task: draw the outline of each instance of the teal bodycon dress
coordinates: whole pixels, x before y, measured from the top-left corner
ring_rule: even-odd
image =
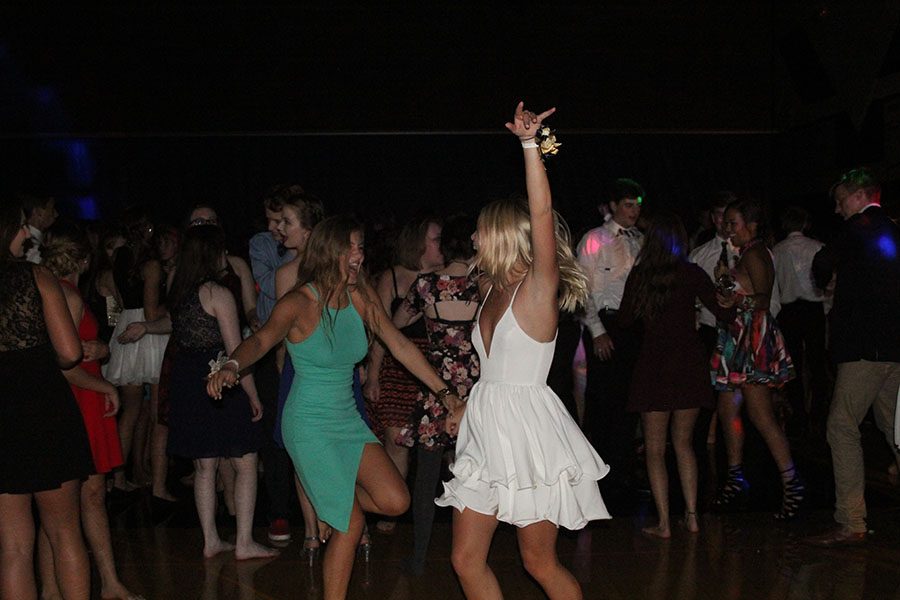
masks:
[[[320,519],[341,532],[348,531],[358,469],[364,445],[368,443],[379,443],[358,412],[353,394],[353,369],[367,354],[367,337],[362,319],[351,302],[345,309],[326,308],[330,318],[323,316],[313,333],[305,340],[296,344],[287,341],[286,345],[296,372],[283,412],[282,431],[285,447],[292,460],[301,482]]]

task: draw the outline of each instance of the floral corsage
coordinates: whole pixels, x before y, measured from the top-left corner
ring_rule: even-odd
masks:
[[[237,361],[228,357],[224,351],[220,351],[217,356],[217,358],[208,362],[210,369],[210,373],[208,374],[208,378],[212,376],[223,369],[227,364],[231,363],[235,364],[236,372],[239,370],[239,365]]]
[[[561,143],[557,141],[554,130],[545,125],[541,125],[535,133],[535,140],[537,141],[542,160],[546,161],[547,157],[557,155]]]

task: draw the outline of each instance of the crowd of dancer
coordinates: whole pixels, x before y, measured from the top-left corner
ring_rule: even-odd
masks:
[[[520,103],[507,127],[522,145],[527,196],[490,203],[477,215],[421,216],[402,226],[372,283],[367,275],[366,226],[348,215],[336,215],[299,185],[276,185],[262,200],[267,229],[249,240],[249,262],[231,253],[219,215],[210,204],[194,205],[181,227],[157,225],[140,209],[127,209],[115,226],[58,222],[53,200],[23,196],[0,209],[0,509],[0,598],[26,598],[47,598],[88,598],[91,589],[85,538],[96,561],[103,598],[138,598],[117,577],[104,496],[149,486],[154,510],[177,500],[167,487],[171,459],[189,459],[205,557],[233,551],[237,559],[271,559],[279,550],[253,540],[260,461],[271,544],[290,542],[294,494],[303,518],[303,553],[312,565],[322,556],[326,599],[346,597],[355,557],[368,558],[372,543],[365,515],[378,515],[374,530],[388,535],[411,506],[414,541],[405,568],[423,574],[437,505],[453,508],[452,565],[467,597],[500,598],[501,592],[487,562],[491,540],[499,522],[515,525],[524,568],[551,598],[580,598],[579,584],[556,557],[557,528],[578,529],[603,518],[647,476],[659,521],[642,532],[658,539],[671,537],[667,439],[671,435],[684,504],[683,527],[692,534],[700,532],[696,439],[724,440],[727,472],[710,508],[729,509],[745,505],[751,485],[744,474],[744,413],[767,444],[782,481],[782,502],[774,518],[789,521],[801,511],[807,493],[788,440],[828,432],[836,484],[836,528],[808,541],[825,546],[865,541],[866,529],[860,424],[870,406],[896,458],[894,424],[900,372],[900,231],[880,207],[880,186],[866,168],[848,172],[829,191],[845,227],[828,246],[806,236],[810,216],[800,207],[782,210],[783,241],[774,246],[765,204],[748,194],[715,193],[705,228],[690,237],[678,215],[648,203],[638,182],[619,178],[598,207],[604,221],[574,244],[562,217],[553,210],[545,162],[559,146],[544,122],[555,110],[533,114]],[[573,364],[581,336],[587,367],[583,417],[575,402]],[[218,534],[218,487],[237,528],[233,545]],[[831,396],[826,346],[837,364]],[[637,466],[636,440],[641,439],[646,469]],[[451,463],[442,493],[436,498],[444,463]],[[775,398],[784,395],[790,410],[777,412]]]

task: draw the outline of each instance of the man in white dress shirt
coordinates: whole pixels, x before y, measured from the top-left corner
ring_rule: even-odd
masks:
[[[636,227],[645,193],[638,183],[629,179],[617,179],[608,203],[611,216],[603,225],[591,230],[584,235],[577,247],[578,260],[588,276],[589,293],[582,320],[585,327],[583,335],[587,365],[584,428],[597,451],[612,468],[606,485],[611,492],[624,491],[632,472],[633,462],[632,442],[638,414],[625,411],[632,370],[639,340],[618,330],[617,317],[626,281],[642,245],[643,235]]]
[[[810,225],[809,212],[799,207],[788,207],[784,212],[781,219],[782,230],[788,235],[773,248],[776,275],[781,297],[782,307],[778,317],[788,351],[791,356],[798,376],[786,385],[785,391],[791,403],[792,413],[787,432],[791,435],[805,434],[811,426],[823,432],[827,413],[826,409],[828,400],[826,364],[827,360],[825,338],[826,333],[825,312],[823,306],[824,294],[814,283],[812,271],[812,260],[824,244],[805,235]],[[808,386],[811,394],[810,411],[806,407],[806,390]],[[808,380],[804,381],[804,364],[809,374]]]
[[[55,206],[55,199],[51,197],[38,197],[23,195],[20,198],[30,235],[30,239],[26,241],[26,252],[25,256],[28,261],[37,264],[41,264],[41,256],[40,249],[44,241],[44,234],[53,224],[58,216]]]
[[[729,242],[729,238],[725,231],[725,222],[724,218],[726,207],[737,199],[736,195],[729,191],[721,191],[713,195],[709,208],[710,219],[715,229],[715,234],[712,239],[694,249],[689,256],[689,260],[703,269],[715,283],[715,270],[724,249],[727,255],[730,267],[734,267],[737,255],[736,250]],[[717,321],[710,311],[701,305],[699,317],[699,331],[708,355],[712,355],[717,339]]]

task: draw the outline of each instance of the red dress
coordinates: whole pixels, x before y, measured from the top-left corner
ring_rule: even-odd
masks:
[[[71,389],[80,408],[89,440],[96,472],[100,474],[107,473],[123,464],[121,448],[115,416],[106,417],[105,394],[71,385]],[[98,336],[98,322],[85,303],[78,333],[82,341],[96,340]],[[102,379],[101,367],[97,360],[80,362],[79,367],[91,375]],[[77,288],[63,279],[62,284],[77,292]]]

